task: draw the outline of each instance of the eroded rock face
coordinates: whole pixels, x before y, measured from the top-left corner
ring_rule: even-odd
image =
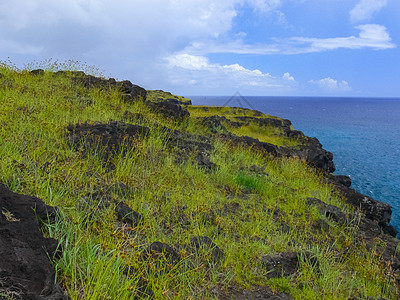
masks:
[[[307,138],[307,141],[302,145],[294,148],[290,147],[279,147],[278,151],[282,156],[298,158],[305,161],[309,164],[323,171],[327,174],[335,172],[335,167],[333,161],[333,154],[323,149],[318,139],[314,138]]]
[[[14,193],[0,183],[0,292],[14,299],[48,299],[54,300],[69,299],[59,285],[55,283],[55,271],[50,262],[48,257],[56,257],[61,254],[58,248],[58,242],[51,238],[44,238],[42,232],[40,231],[38,222],[54,219],[56,213],[56,209],[46,205],[38,198],[18,194]]]
[[[347,202],[356,208],[361,210],[365,215],[365,217],[373,221],[377,222],[384,232],[393,236],[397,236],[397,232],[389,223],[391,219],[392,210],[390,205],[376,200],[368,196],[364,195],[349,187],[351,183],[350,179],[346,180],[346,176],[331,176],[327,178],[329,182],[343,195]]]
[[[244,136],[239,137],[231,133],[225,133],[218,135],[222,138],[231,142],[236,145],[246,145],[260,151],[264,151],[276,157],[289,157],[298,158],[319,169],[328,174],[335,171],[335,167],[333,161],[333,154],[323,149],[322,146],[316,138],[310,138],[304,137],[304,144],[296,147],[279,147],[270,143],[262,142],[252,137]]]

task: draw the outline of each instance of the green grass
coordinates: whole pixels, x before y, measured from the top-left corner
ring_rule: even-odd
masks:
[[[148,90],[147,93],[147,100],[154,102],[157,102],[170,101],[174,102],[178,101],[178,103],[185,104],[191,104],[191,100],[187,98],[180,96],[174,95],[169,92],[167,92],[160,90]]]
[[[175,153],[166,147],[166,138],[159,129],[161,125],[198,134],[203,131],[196,118],[218,114],[229,118],[240,115],[262,117],[250,110],[210,107],[208,111],[192,106],[188,107],[191,117],[182,124],[176,124],[150,112],[140,100],[132,104],[124,103],[118,91],[87,90],[73,83],[69,75],[53,76],[51,63],[43,76],[34,76],[25,70],[17,70],[3,63],[0,68],[0,97],[0,180],[14,191],[39,197],[47,204],[60,207],[60,214],[56,223],[47,225],[46,235],[59,239],[64,255],[53,263],[57,271],[57,277],[72,299],[131,299],[145,280],[157,299],[211,299],[216,297],[215,290],[233,285],[246,289],[256,286],[268,286],[275,291],[290,292],[294,299],[339,299],[377,297],[397,299],[397,287],[381,265],[380,259],[361,245],[356,246],[355,228],[348,224],[339,225],[321,215],[317,209],[306,204],[306,197],[316,197],[347,212],[352,211],[314,169],[295,159],[275,159],[244,147],[233,147],[217,139],[213,140],[211,159],[217,166],[215,170],[207,171],[200,168],[193,157],[177,163]],[[96,152],[83,157],[69,146],[66,127],[71,124],[124,120],[124,111],[143,114],[145,118],[139,121],[127,120],[133,124],[139,124],[152,128],[149,135],[128,145],[110,158],[114,168],[108,168]],[[261,256],[286,251],[310,252],[318,258],[318,269],[303,257],[299,274],[285,278],[268,280],[265,269],[260,262]],[[173,246],[183,259],[172,265],[167,258],[152,261],[142,259],[142,251],[154,241],[160,241]],[[196,252],[190,251],[190,237],[207,236],[224,252],[224,259],[216,265],[210,261],[210,252],[205,249]],[[132,228],[117,222],[114,210],[117,201],[122,201],[143,216],[144,223]],[[259,130],[254,127],[247,127],[235,134],[253,136],[265,142],[278,138],[268,128]],[[331,226],[329,232],[316,232],[312,225],[321,218]],[[120,182],[129,187],[129,193],[122,194],[110,188]],[[95,193],[106,195],[112,204],[102,208]],[[122,273],[129,266],[137,271],[127,276]],[[288,145],[289,141],[275,140],[277,145]],[[280,220],[273,217],[273,211],[280,211]],[[282,231],[282,221],[289,227],[288,231]],[[252,168],[256,164],[263,172],[255,172]],[[347,256],[340,255],[351,246]]]
[[[228,121],[221,121],[222,125],[230,132],[238,136],[248,136],[259,140],[262,142],[270,143],[279,146],[293,147],[301,145],[303,142],[296,139],[288,138],[281,128],[272,126],[260,126],[259,124],[251,122],[246,122],[236,119],[236,117],[251,117],[257,119],[267,118],[281,120],[281,118],[269,115],[266,115],[260,112],[248,109],[237,107],[200,106],[195,106],[189,105],[187,108],[193,118],[201,118],[215,116],[224,116]],[[239,122],[243,124],[240,126],[232,126],[231,122]],[[222,129],[219,130],[223,133]]]

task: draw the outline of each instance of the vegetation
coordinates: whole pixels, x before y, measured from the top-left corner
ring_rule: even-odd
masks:
[[[174,95],[169,92],[165,92],[161,90],[151,90],[147,91],[147,100],[154,102],[158,102],[169,101],[173,103],[181,104],[188,105],[186,104],[191,104],[191,100],[187,98],[180,96]]]
[[[270,125],[262,125],[252,122],[245,123],[240,126],[235,126],[241,117],[250,117],[256,120],[258,119],[267,118],[283,121],[281,118],[269,115],[266,115],[258,111],[248,109],[239,107],[228,107],[206,106],[188,106],[187,108],[192,117],[200,118],[209,117],[217,115],[226,118],[220,123],[227,131],[239,136],[249,136],[257,139],[263,142],[274,144],[278,146],[287,146],[294,147],[302,144],[302,141],[298,139],[288,138],[282,128]],[[218,131],[223,132],[223,128],[217,128]],[[294,129],[291,126],[290,129]]]
[[[287,292],[295,299],[340,299],[378,297],[396,299],[398,291],[394,279],[373,249],[367,250],[357,239],[355,226],[350,222],[340,224],[329,219],[305,200],[309,197],[317,198],[348,213],[353,212],[332,188],[322,180],[322,174],[299,160],[272,157],[243,146],[233,145],[219,138],[210,139],[213,148],[209,158],[217,167],[205,170],[197,162],[194,154],[184,155],[178,149],[169,147],[165,128],[201,135],[207,130],[197,117],[220,115],[234,121],[234,116],[254,116],[254,111],[226,108],[203,108],[187,106],[190,116],[180,122],[166,118],[149,109],[143,101],[125,102],[118,89],[86,88],[74,79],[70,71],[55,76],[50,66],[39,76],[4,63],[0,67],[0,181],[15,192],[37,196],[50,205],[60,207],[56,223],[46,225],[45,235],[59,239],[63,254],[60,259],[53,259],[59,281],[73,299],[131,299],[135,294],[145,298],[152,290],[156,299],[216,299],[232,290],[251,290],[264,286],[276,293]],[[103,156],[99,146],[85,152],[71,144],[67,127],[81,123],[95,124],[121,121],[148,127],[149,133],[133,141],[128,140],[113,155]],[[297,273],[271,279],[262,258],[282,252],[299,252],[300,267]],[[297,145],[295,140],[285,140],[269,127],[258,130],[253,124],[236,130],[227,123],[224,130],[281,145]],[[117,220],[116,208],[121,201],[143,216],[142,221],[131,225]],[[176,260],[166,254],[159,256],[145,255],[149,245],[157,241],[170,245],[179,256]],[[196,237],[207,237],[213,242],[194,247]],[[329,231],[317,224],[329,224]]]

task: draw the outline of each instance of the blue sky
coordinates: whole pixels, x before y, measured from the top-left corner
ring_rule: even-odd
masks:
[[[50,59],[61,61],[73,59],[98,67],[107,76],[129,80],[148,89],[163,89],[179,95],[231,95],[238,91],[244,95],[262,95],[386,97],[400,97],[400,0],[150,0],[0,0],[0,60],[5,61],[9,59],[20,67],[32,62],[39,62]]]

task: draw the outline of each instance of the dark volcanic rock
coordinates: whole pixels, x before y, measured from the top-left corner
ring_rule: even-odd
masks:
[[[319,141],[315,138],[308,138],[306,143],[302,145],[298,146],[294,148],[284,147],[279,147],[279,152],[282,156],[298,158],[319,169],[320,169],[328,174],[335,172],[335,167],[333,161],[333,154],[323,149]]]
[[[242,117],[235,117],[235,119],[242,122],[242,124],[254,123],[261,127],[275,127],[281,130],[283,136],[290,138],[299,140],[300,145],[296,147],[280,147],[267,143],[261,142],[256,139],[244,136],[240,137],[230,134],[225,136],[236,144],[244,144],[266,152],[278,157],[284,156],[285,157],[295,157],[303,160],[317,168],[322,170],[328,174],[335,172],[335,167],[333,161],[333,154],[323,149],[318,139],[305,136],[301,131],[292,130],[291,121],[284,119],[266,118]],[[217,119],[212,120],[216,125],[225,119]]]
[[[367,241],[374,238],[378,237],[382,232],[380,227],[377,223],[372,220],[366,218],[362,218],[359,223],[358,226],[359,230],[357,235],[361,236],[364,241]]]
[[[126,223],[132,226],[136,226],[142,223],[144,219],[142,215],[137,212],[133,210],[128,206],[123,203],[118,203],[118,204],[115,210],[116,210],[117,214],[117,219],[122,222]]]
[[[329,181],[333,182],[338,185],[342,185],[346,187],[350,187],[351,185],[351,178],[349,176],[343,175],[336,175],[330,174],[328,177]]]
[[[38,220],[46,221],[55,217],[56,212],[55,208],[45,205],[39,198],[16,194],[12,192],[3,185],[0,185],[0,293],[14,298],[11,299],[47,299],[51,300],[62,299],[68,299],[59,285],[55,283],[55,271],[49,261],[48,255],[52,257],[61,255],[57,250],[58,242],[50,238],[44,238],[39,228]]]
[[[143,258],[147,260],[152,259],[157,260],[162,258],[163,256],[170,263],[174,264],[180,261],[180,256],[170,245],[157,241],[153,242],[147,249],[146,248],[142,254]]]
[[[290,121],[286,119],[266,118],[257,118],[246,116],[239,116],[241,117],[236,117],[234,118],[242,122],[249,123],[254,123],[261,127],[262,126],[269,126],[276,127],[281,129],[285,132],[291,131],[291,125],[292,125]]]
[[[297,272],[299,267],[300,259],[299,261],[300,255],[303,255],[311,264],[315,265],[318,263],[315,257],[313,257],[308,253],[303,253],[290,252],[286,253],[279,253],[273,256],[268,255],[264,255],[261,260],[261,263],[266,267],[268,272],[267,275],[268,278],[273,278],[286,277],[291,275]]]
[[[381,227],[385,227],[389,224],[391,217],[392,210],[390,205],[376,200],[368,196],[361,194],[353,189],[343,186],[337,185],[337,187],[346,199],[348,203],[356,208],[361,209],[362,212],[365,213],[365,216],[370,219],[378,222]]]
[[[314,205],[318,207],[319,207],[321,213],[325,215],[327,217],[338,223],[342,223],[346,222],[347,218],[347,216],[337,207],[333,205],[329,205],[325,203],[319,199],[315,198],[307,198],[307,203],[310,205]]]
[[[224,139],[231,142],[232,144],[237,145],[243,145],[251,147],[254,149],[261,151],[265,151],[265,152],[277,157],[280,157],[281,155],[278,151],[278,147],[272,144],[259,141],[259,140],[251,137],[245,136],[243,136],[239,137],[231,133],[226,133],[228,134],[221,134],[220,136]]]
[[[245,145],[257,150],[266,152],[276,157],[291,157],[298,158],[319,169],[328,174],[335,171],[335,167],[333,161],[333,154],[323,149],[322,146],[316,138],[307,138],[303,145],[300,145],[296,147],[278,147],[272,144],[260,141],[252,137],[244,136],[239,137],[231,133],[223,133],[218,136],[231,142],[235,145]]]
[[[176,161],[177,163],[181,163],[189,157],[194,155],[195,159],[199,166],[204,169],[209,170],[215,169],[216,164],[210,161],[210,157],[213,147],[210,140],[207,138],[200,136],[193,135],[188,133],[182,132],[175,130],[171,130],[167,128],[164,128],[164,134],[166,137],[166,143],[169,148],[174,148],[178,152],[179,156]]]
[[[68,133],[71,145],[77,150],[80,149],[84,155],[88,154],[87,152],[91,150],[101,151],[106,158],[110,155],[120,150],[122,145],[125,144],[131,143],[136,139],[144,136],[148,134],[149,130],[147,127],[129,124],[121,122],[112,121],[109,123],[101,123],[89,124],[85,123],[76,125],[76,126],[71,125],[67,127],[69,133]]]
[[[331,184],[343,195],[347,202],[357,209],[360,209],[365,215],[365,217],[373,221],[377,222],[382,229],[384,233],[388,234],[394,237],[397,235],[397,230],[393,226],[389,225],[391,218],[392,211],[390,205],[376,200],[368,196],[362,194],[351,188],[350,187],[351,183],[351,179],[347,176],[341,175],[329,175],[327,178],[327,182]]]
[[[121,82],[116,82],[116,85],[123,94],[122,95],[125,102],[129,103],[133,103],[135,100],[140,99],[144,101],[146,100],[147,95],[147,91],[143,88],[139,86],[132,84],[130,81],[126,80]]]
[[[226,129],[223,125],[222,123],[225,122],[231,122],[225,117],[216,115],[214,116],[199,118],[200,119],[202,124],[209,129],[212,133],[216,133],[219,131],[225,131]]]
[[[173,120],[179,122],[183,121],[185,118],[190,116],[190,113],[180,105],[167,102],[154,102],[146,101],[145,104],[152,110],[163,115],[165,117]]]
[[[397,235],[397,230],[391,225],[385,225],[387,226],[383,226],[382,229],[384,233],[394,237],[398,236]]]
[[[81,85],[85,88],[97,88],[103,91],[108,91],[112,89],[118,89],[122,93],[122,97],[124,101],[128,103],[132,103],[137,100],[145,101],[147,96],[147,91],[141,87],[133,84],[127,80],[119,82],[112,78],[107,79],[90,75],[86,75],[83,71],[59,71],[55,73],[54,72],[54,76],[65,75],[70,76],[73,82]],[[37,70],[31,71],[33,72]]]
[[[42,69],[37,69],[30,71],[31,74],[36,75],[42,75],[44,74],[44,70]]]

